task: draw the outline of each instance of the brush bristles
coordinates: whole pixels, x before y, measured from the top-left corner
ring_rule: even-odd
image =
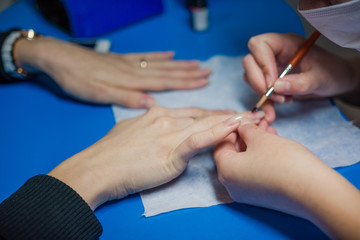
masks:
[[[268,98],[264,95],[263,95],[256,105],[252,110],[252,112],[256,112],[256,111],[260,110],[261,106],[264,104],[267,99]]]

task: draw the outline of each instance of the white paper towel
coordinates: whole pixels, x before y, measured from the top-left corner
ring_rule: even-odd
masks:
[[[354,164],[360,160],[360,133],[359,129],[343,118],[337,107],[331,104],[329,100],[294,102],[290,104],[277,105],[277,119],[273,125],[277,130],[279,135],[287,137],[300,142],[331,167],[336,167]],[[216,170],[211,155],[211,148],[195,156],[190,162],[186,170],[180,177],[165,185],[140,193],[145,209],[145,216],[151,216],[166,212],[184,208],[203,207],[232,202],[225,189],[217,179]],[[232,57],[216,56],[202,63],[202,67],[210,67],[213,71],[210,77],[210,82],[208,86],[202,89],[181,91],[171,91],[153,94],[160,106],[172,108],[196,106],[208,109],[231,109],[241,112],[251,109],[259,98],[243,81],[242,57]],[[113,106],[114,113],[116,121],[140,115],[145,110],[136,110]]]

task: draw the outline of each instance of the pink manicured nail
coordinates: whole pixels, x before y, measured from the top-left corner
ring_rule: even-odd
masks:
[[[210,74],[211,73],[211,69],[200,69],[200,72],[204,74]]]
[[[280,81],[275,82],[274,87],[275,92],[280,92],[278,93],[284,92],[288,92],[290,89],[290,83],[286,81],[282,81],[278,80]]]
[[[163,52],[164,55],[169,56],[173,56],[176,54],[172,51],[166,51],[168,52]]]
[[[268,122],[270,122],[271,119],[267,116],[269,115],[265,115],[265,120]]]
[[[226,125],[230,127],[235,125],[239,123],[242,118],[244,118],[244,116],[242,115],[237,115],[239,116],[235,116],[228,119],[224,122],[225,124]]]
[[[251,120],[245,117],[246,118],[242,118],[241,120],[241,124],[240,125],[242,126],[253,123]]]
[[[189,62],[188,60],[188,64],[191,66],[194,66],[195,67],[199,65],[199,61],[195,60],[190,60]]]
[[[266,74],[265,77],[266,82],[267,86],[267,88],[271,88],[272,86],[272,79],[270,75],[268,74]]]
[[[280,102],[281,103],[285,103],[285,96],[280,96],[279,100],[280,99],[279,103]]]
[[[264,113],[261,109],[260,111],[258,111],[254,113],[250,112],[252,113],[249,113],[249,116],[251,120],[256,120],[261,119],[265,117],[265,111]]]
[[[231,109],[224,109],[226,110],[221,110],[223,113],[228,114],[234,114],[237,112]]]
[[[209,83],[208,79],[202,78],[198,79],[197,78],[194,82],[195,86],[200,86],[207,85]]]
[[[276,94],[277,95],[273,94],[275,95],[271,95],[271,99],[276,102],[283,103],[285,102],[285,96]]]
[[[141,101],[141,107],[145,108],[149,108],[155,105],[156,103],[155,99],[154,99],[150,96],[146,96],[142,98]]]
[[[250,123],[254,123],[251,120],[244,116],[244,114],[239,114],[239,115],[232,117],[228,119],[224,122],[226,125],[230,127],[236,125],[240,122],[241,122],[241,125],[249,124]]]

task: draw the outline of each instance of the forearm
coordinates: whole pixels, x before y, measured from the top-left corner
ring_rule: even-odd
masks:
[[[302,216],[311,221],[331,237],[335,239],[357,239],[360,235],[360,221],[359,217],[360,211],[360,193],[355,187],[339,174],[331,168],[324,168],[320,171],[314,172],[314,174],[309,174],[307,178],[303,181],[297,192],[293,195],[296,200],[305,210]]]

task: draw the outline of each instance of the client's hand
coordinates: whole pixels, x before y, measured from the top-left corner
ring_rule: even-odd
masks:
[[[240,202],[274,209],[306,218],[311,221],[333,238],[340,239],[357,239],[360,235],[360,221],[358,216],[360,212],[360,192],[339,174],[325,164],[302,145],[289,139],[283,138],[267,132],[242,118],[241,125],[238,129],[238,135],[233,133],[215,147],[214,156],[217,167],[219,179],[225,186],[233,200]]]
[[[119,122],[105,137],[87,149],[65,161],[49,173],[70,186],[82,196],[93,209],[107,200],[125,197],[130,194],[166,183],[180,175],[186,167],[190,158],[202,149],[212,145],[223,139],[239,126],[237,116],[225,111],[209,111],[196,108],[170,109],[155,106],[146,113],[138,117]],[[255,114],[245,113],[248,117],[255,119],[265,116],[263,111]]]
[[[24,67],[30,66],[39,69],[51,76],[68,95],[81,100],[97,103],[110,104],[116,104],[133,108],[149,108],[155,104],[154,98],[144,91],[160,91],[178,89],[191,89],[203,87],[208,83],[207,78],[210,73],[210,69],[199,69],[199,65],[198,61],[176,61],[172,60],[174,53],[170,52],[131,54],[98,53],[89,49],[65,42],[49,37],[43,37],[32,41],[20,40],[17,44],[14,53],[15,58],[18,64]],[[143,60],[143,68],[140,67],[140,62]]]

